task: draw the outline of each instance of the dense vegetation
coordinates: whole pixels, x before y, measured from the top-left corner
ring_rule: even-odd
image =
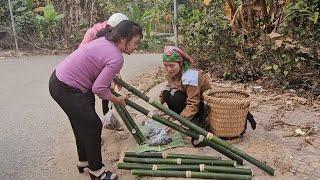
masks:
[[[223,78],[244,82],[254,81],[263,85],[285,89],[290,88],[308,92],[318,96],[320,92],[320,31],[319,14],[320,0],[237,0],[197,1],[178,0],[178,12],[179,44],[198,60],[200,68],[213,72]],[[165,0],[116,0],[81,0],[77,1],[67,0],[62,1],[54,0],[11,0],[15,24],[20,48],[26,50],[40,50],[36,47],[56,50],[77,48],[86,30],[96,22],[105,21],[113,12],[124,12],[131,19],[143,25],[145,36],[140,48],[146,51],[156,51],[161,52],[162,48],[166,42],[166,37],[172,35],[173,11],[173,1]],[[0,1],[0,31],[7,32],[7,37],[0,41],[1,49],[14,49],[14,44],[8,2],[8,0]]]

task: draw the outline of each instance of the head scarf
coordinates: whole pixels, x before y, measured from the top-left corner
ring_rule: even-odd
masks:
[[[174,46],[165,46],[164,51],[163,58],[163,62],[182,62],[184,72],[188,70],[189,69],[191,64],[194,64],[194,59],[188,55],[182,50],[181,49]]]

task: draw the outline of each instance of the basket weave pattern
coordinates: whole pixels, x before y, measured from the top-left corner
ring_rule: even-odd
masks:
[[[209,115],[208,113],[210,124],[214,134],[219,137],[235,137],[240,135],[243,131],[245,127],[245,123],[251,100],[250,94],[246,92],[238,90],[229,89],[221,90],[210,90],[204,92],[204,99],[209,102],[210,108]]]

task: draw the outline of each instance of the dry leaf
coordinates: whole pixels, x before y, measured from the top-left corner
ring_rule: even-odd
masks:
[[[293,39],[288,37],[286,37],[285,40],[285,42],[292,43],[293,41]]]
[[[305,135],[305,132],[304,132],[299,128],[295,130],[295,134],[296,133],[300,135]]]
[[[308,54],[312,51],[311,50],[310,48],[305,48],[307,47],[300,46],[299,50],[296,52],[301,53]]]
[[[242,59],[245,57],[240,53],[238,52],[235,52],[235,55],[236,59],[239,59],[237,60]]]
[[[204,3],[207,7],[209,5],[212,0],[204,0],[203,4]]]
[[[281,47],[281,46],[283,42],[283,40],[279,39],[281,40],[275,40],[275,43],[276,47],[279,47],[277,48]]]
[[[226,2],[224,9],[226,17],[230,22],[232,19],[232,9],[228,3]]]
[[[268,35],[271,39],[275,39],[281,37],[282,35],[278,33],[272,32],[269,34]]]

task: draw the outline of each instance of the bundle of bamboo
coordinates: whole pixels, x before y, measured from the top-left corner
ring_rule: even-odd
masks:
[[[123,161],[125,163],[119,163],[118,166],[119,169],[123,169],[130,170],[133,175],[145,176],[162,177],[179,177],[194,178],[217,179],[252,179],[252,172],[250,169],[235,167],[235,161],[227,160],[222,160],[216,157],[203,156],[199,155],[184,154],[162,153],[146,153],[126,152]]]

